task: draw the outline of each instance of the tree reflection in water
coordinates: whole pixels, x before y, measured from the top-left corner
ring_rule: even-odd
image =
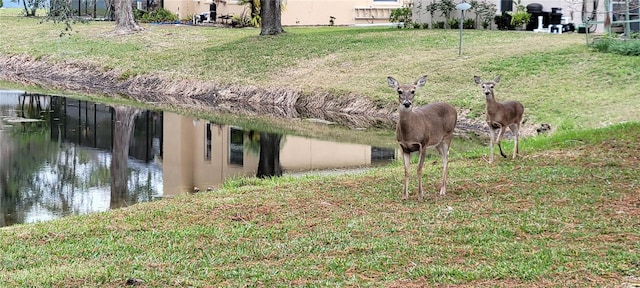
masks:
[[[118,127],[114,123],[116,110],[104,105],[62,97],[18,92],[8,93],[0,90],[0,177],[0,226],[41,221],[67,216],[108,210],[112,207],[152,200],[162,194],[161,168],[153,160],[156,154],[151,147],[162,128],[154,124],[163,117],[155,112],[148,112],[139,117],[134,113],[118,113],[129,127]],[[111,157],[113,145],[126,145],[126,149],[114,148],[123,152],[124,160]],[[116,184],[125,189],[114,189],[115,197],[110,197],[111,180],[120,179]],[[137,156],[127,155],[129,151]],[[115,173],[111,179],[110,170]],[[110,203],[113,199],[117,204]]]
[[[111,209],[119,208],[131,204],[133,199],[128,199],[127,187],[129,171],[128,170],[128,160],[130,141],[136,115],[142,111],[134,107],[119,106],[115,106],[114,112],[113,143],[110,174],[111,183],[110,204]]]
[[[249,131],[249,137],[250,141],[259,143],[259,159],[256,176],[262,178],[282,176],[283,170],[280,161],[280,157],[281,141],[284,135],[263,132]],[[256,135],[258,139],[256,141]]]

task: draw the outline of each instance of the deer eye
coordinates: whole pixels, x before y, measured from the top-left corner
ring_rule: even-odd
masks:
[[[403,94],[403,91],[401,90],[397,90],[398,94],[401,95]]]
[[[411,94],[415,94],[415,90],[411,90]]]

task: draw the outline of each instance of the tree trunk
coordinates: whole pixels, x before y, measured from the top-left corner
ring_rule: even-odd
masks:
[[[260,7],[261,25],[261,31],[260,35],[276,35],[284,33],[281,22],[281,0],[260,0],[261,8]]]
[[[135,21],[132,8],[131,1],[127,0],[115,0],[114,10],[116,26],[114,32],[117,34],[128,34],[134,32],[143,30]]]
[[[280,143],[283,135],[278,134],[264,133],[260,133],[260,147],[258,169],[256,177],[260,178],[282,176],[282,168],[280,162],[279,156],[280,150]]]
[[[128,169],[128,159],[130,140],[133,129],[135,117],[139,112],[139,110],[131,107],[118,106],[114,108],[115,112],[115,119],[113,133],[113,145],[110,174],[111,180],[111,208],[118,208],[126,205],[128,201],[125,196],[127,195]]]

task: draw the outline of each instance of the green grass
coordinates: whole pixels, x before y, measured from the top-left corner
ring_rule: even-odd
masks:
[[[299,89],[309,95],[322,90],[335,96],[360,95],[382,105],[394,105],[395,96],[384,80],[389,74],[406,83],[426,73],[430,80],[417,97],[419,102],[446,101],[482,120],[485,101],[471,79],[475,74],[489,79],[502,74],[496,97],[524,102],[528,130],[541,123],[551,123],[555,134],[522,139],[520,159],[498,159],[491,165],[486,162],[488,147],[466,149],[461,139],[452,146],[447,196],[436,196],[441,164],[438,157],[427,159],[424,170],[427,201],[418,204],[415,193],[416,180],[413,171],[411,200],[400,201],[403,172],[401,162],[357,175],[265,179],[240,178],[226,182],[221,190],[178,197],[85,216],[75,216],[44,223],[11,226],[0,229],[0,287],[123,287],[129,278],[144,280],[143,287],[266,287],[305,286],[412,287],[445,285],[519,287],[617,287],[624,282],[640,285],[640,182],[637,174],[640,127],[638,122],[640,58],[595,52],[584,45],[584,35],[572,34],[554,35],[497,31],[464,31],[463,58],[457,55],[457,31],[337,27],[289,28],[283,37],[258,37],[255,29],[224,29],[143,24],[145,32],[122,37],[111,36],[112,23],[95,22],[74,25],[75,36],[58,38],[60,26],[10,15],[10,11],[0,9],[1,56],[25,54],[42,61],[88,63],[119,71],[122,79],[137,75],[159,75],[168,79],[196,79],[218,83]],[[393,130],[349,131],[329,126],[321,129],[345,138],[375,134],[393,142]],[[317,135],[319,128],[299,122],[268,119],[283,129]],[[228,119],[221,115],[200,115],[206,119]],[[508,155],[513,142],[503,141]]]
[[[637,286],[640,273],[640,178],[637,174],[640,124],[636,122],[580,132],[560,132],[553,136],[524,140],[522,157],[516,160],[500,159],[491,166],[479,157],[451,157],[448,195],[436,196],[440,163],[436,160],[427,162],[425,167],[427,200],[418,204],[414,190],[409,201],[400,201],[402,167],[401,163],[376,169],[361,175],[264,179],[241,178],[229,181],[218,191],[188,195],[85,216],[75,216],[44,223],[12,226],[0,229],[0,286],[47,286],[122,287],[130,277],[144,281],[143,287],[242,287],[329,286],[404,287],[445,285],[492,286],[616,287],[624,282]],[[412,187],[416,184],[412,173]]]
[[[276,37],[260,37],[257,29],[228,29],[184,26],[143,24],[145,32],[119,37],[108,34],[113,28],[112,22],[92,22],[74,25],[73,36],[59,37],[59,27],[50,22],[39,24],[40,20],[10,16],[12,8],[0,11],[3,42],[0,46],[0,55],[26,55],[52,63],[67,61],[90,64],[120,73],[120,79],[128,79],[133,76],[154,75],[173,80],[188,79],[225,85],[247,85],[298,90],[312,98],[327,92],[333,98],[356,95],[367,98],[382,107],[395,107],[395,96],[384,80],[390,75],[402,82],[409,82],[424,74],[429,74],[427,86],[415,97],[418,104],[436,101],[448,101],[461,110],[470,110],[470,116],[482,121],[485,101],[472,79],[475,74],[488,79],[502,74],[502,81],[495,91],[499,100],[519,100],[525,105],[526,133],[541,123],[549,123],[556,130],[584,129],[602,127],[619,122],[638,119],[635,107],[640,107],[640,99],[636,96],[640,88],[640,58],[599,52],[585,45],[584,34],[519,33],[511,31],[468,30],[463,34],[463,57],[458,56],[458,32],[454,30],[395,29],[383,27],[369,28],[341,27],[286,27],[286,34]]]

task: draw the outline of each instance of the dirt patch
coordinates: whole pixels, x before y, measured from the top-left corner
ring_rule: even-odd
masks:
[[[127,98],[160,107],[177,106],[216,113],[230,113],[246,116],[264,115],[274,117],[294,119],[299,118],[305,119],[309,118],[325,120],[352,128],[367,128],[372,127],[393,128],[397,120],[396,103],[390,103],[382,107],[362,95],[334,95],[325,91],[315,91],[309,94],[299,90],[221,84],[211,81],[180,79],[168,79],[159,75],[128,75],[116,69],[108,69],[94,64],[72,61],[55,62],[49,61],[46,57],[38,59],[21,55],[0,55],[0,79],[28,85],[36,85],[50,89],[58,89],[117,98]],[[466,112],[461,110],[458,121],[457,134],[464,135],[471,133],[482,136],[488,133],[485,122],[468,118]]]

